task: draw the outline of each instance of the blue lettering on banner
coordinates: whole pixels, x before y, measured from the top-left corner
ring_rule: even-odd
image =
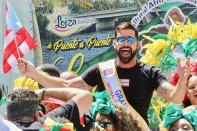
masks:
[[[117,90],[115,93],[116,97],[117,97],[119,102],[124,105],[126,105],[126,103],[123,97],[123,95],[122,95],[120,90]]]
[[[57,18],[57,24],[54,26],[57,28],[65,28],[70,27],[77,24],[77,20],[75,19],[69,19],[60,15],[58,15]]]

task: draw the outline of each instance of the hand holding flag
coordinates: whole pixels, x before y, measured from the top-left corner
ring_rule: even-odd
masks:
[[[35,66],[30,62],[20,58],[18,60],[18,64],[17,65],[18,69],[23,76],[29,77],[33,79],[35,78],[32,76],[35,76],[35,73],[38,73],[36,70]]]

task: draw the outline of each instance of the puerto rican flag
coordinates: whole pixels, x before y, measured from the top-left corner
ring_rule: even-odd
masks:
[[[109,68],[104,70],[104,74],[105,76],[113,74],[114,72],[113,68]]]
[[[3,65],[3,69],[4,73],[6,73],[12,69],[17,63],[17,59],[20,57],[21,58],[29,51],[34,48],[38,46],[37,45],[36,43],[27,31],[21,24],[15,12],[7,0],[6,3],[6,27],[4,41],[4,52]]]

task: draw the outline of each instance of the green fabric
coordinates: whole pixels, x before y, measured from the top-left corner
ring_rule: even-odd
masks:
[[[90,108],[90,111],[92,115],[94,120],[96,119],[97,112],[98,113],[102,113],[100,114],[108,115],[112,112],[115,112],[115,108],[113,103],[110,99],[109,93],[105,91],[101,92],[97,92],[94,94],[95,100],[95,102],[93,102]]]
[[[3,105],[7,103],[6,100],[5,96],[4,98],[3,96],[2,99],[0,101],[0,105]]]
[[[197,49],[197,39],[191,39],[189,38],[180,45],[183,47],[185,56],[187,57],[188,56],[193,56],[194,53]]]
[[[149,115],[147,115],[148,117],[149,127],[152,129],[157,128],[158,128],[158,127],[160,123],[160,118],[157,117],[154,109],[152,103],[150,103],[147,114]]]
[[[197,110],[192,110],[191,112],[187,113],[182,112],[183,108],[181,106],[177,106],[173,104],[170,104],[166,110],[164,117],[164,127],[169,129],[170,127],[171,129],[172,124],[177,121],[177,120],[181,118],[185,118],[195,129],[197,131]]]
[[[152,38],[155,39],[163,39],[168,40],[168,35],[166,34],[162,34],[158,33],[158,34],[153,36]]]
[[[45,131],[49,129],[51,130],[49,131],[60,131],[61,127],[63,127],[64,124],[62,123],[55,123],[57,124],[52,127],[48,127],[42,128],[38,131]]]
[[[163,39],[167,41],[168,40],[172,45],[176,45],[180,43],[178,41],[173,39],[169,39],[167,34],[164,34],[158,33],[151,38],[156,39]]]
[[[170,52],[171,52],[171,46],[168,46],[166,52],[161,61],[158,65],[158,67],[162,69],[162,71],[165,71],[171,68],[176,68],[177,64],[177,63],[176,59],[172,56]]]

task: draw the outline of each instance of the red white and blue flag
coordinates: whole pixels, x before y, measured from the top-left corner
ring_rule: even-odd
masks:
[[[4,52],[3,65],[3,69],[4,73],[6,73],[12,69],[17,63],[17,59],[20,58],[21,58],[29,51],[37,46],[36,42],[33,39],[27,31],[21,24],[15,12],[7,0],[6,3],[6,27],[4,41]]]
[[[114,71],[113,68],[109,68],[104,70],[104,74],[105,76],[113,74]]]

